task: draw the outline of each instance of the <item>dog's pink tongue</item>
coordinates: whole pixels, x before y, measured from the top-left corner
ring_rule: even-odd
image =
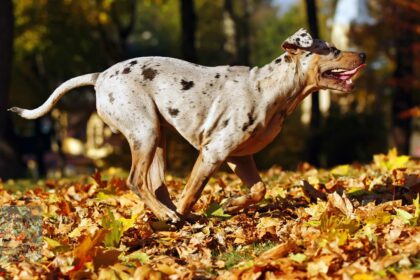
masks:
[[[341,80],[347,80],[349,79],[357,73],[358,71],[366,66],[366,64],[362,64],[352,70],[347,71],[339,73],[338,76]]]

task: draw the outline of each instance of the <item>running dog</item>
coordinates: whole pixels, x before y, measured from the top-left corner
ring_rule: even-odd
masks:
[[[114,65],[103,72],[83,75],[66,81],[56,89],[43,105],[33,110],[28,110],[15,107],[9,110],[27,119],[39,118],[49,112],[60,98],[71,89],[83,86],[95,86],[97,113],[114,132],[120,131],[127,139],[132,153],[132,166],[127,181],[129,187],[137,194],[160,220],[179,221],[188,215],[209,179],[222,163],[226,161],[230,167],[251,190],[248,195],[228,199],[223,206],[226,212],[233,213],[261,200],[266,191],[252,156],[269,144],[281,130],[285,117],[292,113],[301,101],[312,92],[322,89],[331,89],[348,92],[353,88],[352,77],[365,66],[366,54],[342,51],[319,39],[313,39],[306,30],[301,29],[282,43],[285,53],[270,63],[262,67],[227,66],[207,67],[172,58],[160,57],[145,57],[130,59]],[[168,129],[174,129],[200,152],[184,190],[176,206],[171,200],[164,181],[165,163],[165,143],[164,132]]]

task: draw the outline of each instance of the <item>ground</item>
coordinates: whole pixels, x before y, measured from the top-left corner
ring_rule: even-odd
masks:
[[[226,197],[242,194],[247,191],[233,174],[219,173],[211,179],[194,211],[202,217],[197,222],[174,226],[159,222],[137,197],[126,187],[123,172],[114,168],[93,174],[91,179],[86,177],[35,182],[25,181],[11,181],[0,183],[0,278],[29,278],[160,279],[317,279],[321,278],[360,279],[412,279],[420,276],[420,163],[405,156],[399,156],[392,149],[388,154],[375,156],[372,163],[367,165],[344,165],[328,170],[319,170],[303,163],[295,173],[275,167],[261,174],[269,189],[263,202],[233,216],[226,215],[220,207]],[[173,196],[179,196],[186,179],[167,176],[167,183]]]

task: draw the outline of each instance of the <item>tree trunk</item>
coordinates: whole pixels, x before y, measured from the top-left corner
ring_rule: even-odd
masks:
[[[252,9],[250,0],[243,0],[240,2],[243,10],[241,15],[236,14],[234,10],[233,0],[225,0],[224,5],[224,24],[226,39],[225,50],[230,56],[227,62],[232,65],[250,65],[251,36],[250,26],[251,16],[251,11]],[[226,26],[228,21],[232,22],[232,26]],[[227,27],[234,29],[232,30],[228,30]]]
[[[414,52],[413,48],[414,42],[414,30],[407,30],[402,31],[397,23],[395,27],[394,32],[396,52],[396,68],[394,74],[394,82],[395,86],[394,91],[392,107],[392,129],[393,143],[401,154],[408,154],[410,149],[411,123],[411,117],[407,118],[402,118],[401,113],[414,107],[412,95],[414,75]],[[401,26],[415,26],[415,21],[409,13],[403,11],[403,7],[396,6],[396,19],[401,23]]]
[[[319,96],[318,92],[314,92],[311,96],[311,117],[310,121],[311,135],[312,135],[310,140],[308,154],[308,159],[310,163],[315,165],[319,165],[319,154],[320,150],[319,147],[320,145],[318,137],[321,120],[321,114],[319,104]],[[306,0],[306,7],[308,22],[309,27],[311,35],[315,38],[319,38],[319,32],[317,16],[317,9],[316,0]]]
[[[182,54],[184,59],[191,62],[197,62],[195,43],[196,19],[194,4],[194,0],[180,0],[181,17],[182,37]]]
[[[10,117],[10,113],[6,111],[9,106],[9,96],[11,76],[12,67],[13,33],[14,26],[13,7],[11,0],[2,0],[0,3],[0,81],[0,178],[5,179],[22,175],[23,169],[20,163],[20,159],[16,151],[17,142],[14,135],[12,123]]]
[[[241,64],[249,66],[250,64],[251,39],[250,25],[251,15],[251,5],[250,0],[243,0],[244,12],[243,20],[242,24],[243,30],[243,40],[241,45],[240,60]]]
[[[129,53],[128,44],[128,39],[134,29],[135,25],[135,21],[137,14],[137,0],[130,0],[127,2],[127,6],[122,5],[118,9],[118,2],[113,2],[111,12],[111,16],[113,21],[117,28],[118,38],[118,43],[121,54],[122,59],[126,59],[130,57]],[[127,23],[124,23],[122,18],[128,18]]]
[[[233,6],[232,0],[224,0],[223,21],[223,29],[225,37],[224,50],[228,57],[226,63],[230,65],[238,63],[238,38],[237,17],[234,11]]]

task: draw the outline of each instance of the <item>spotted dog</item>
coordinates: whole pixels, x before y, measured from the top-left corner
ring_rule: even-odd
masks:
[[[230,167],[251,190],[248,195],[228,199],[223,206],[226,212],[235,212],[262,199],[266,191],[252,156],[269,144],[281,130],[285,117],[292,113],[303,99],[312,92],[321,89],[331,89],[349,92],[353,87],[352,77],[363,67],[366,57],[364,53],[341,51],[321,40],[312,38],[307,31],[301,29],[283,42],[284,54],[262,67],[225,66],[207,67],[172,58],[160,57],[144,57],[132,59],[118,63],[103,72],[84,75],[68,80],[57,88],[44,104],[32,111],[15,107],[10,109],[26,119],[34,119],[46,114],[63,95],[73,88],[90,85],[95,87],[97,112],[113,131],[119,131],[127,138],[132,154],[132,166],[127,181],[131,189],[138,195],[160,220],[178,221],[185,217],[199,197],[210,177],[225,160]],[[165,132],[169,129],[174,129],[200,152],[180,199],[175,206],[171,200],[164,181],[165,165]]]

